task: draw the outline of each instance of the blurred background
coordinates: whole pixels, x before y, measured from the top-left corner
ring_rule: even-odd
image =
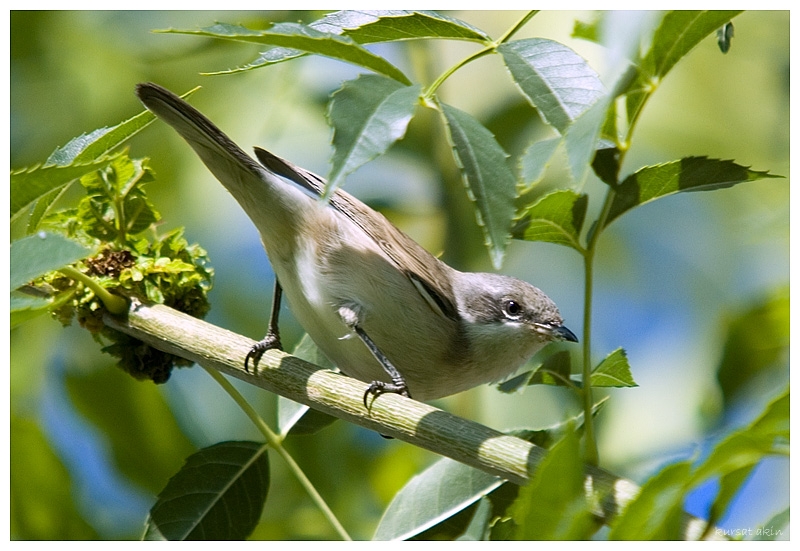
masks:
[[[789,210],[789,12],[746,12],[736,18],[731,52],[722,55],[713,36],[706,39],[668,75],[644,111],[621,173],[695,154],[720,158],[785,176],[709,193],[680,194],[632,211],[610,226],[601,238],[595,266],[594,354],[597,362],[619,346],[626,350],[638,388],[616,389],[598,419],[602,466],[640,482],[670,461],[699,457],[732,428],[748,424],[788,382]],[[332,153],[325,115],[327,97],[361,70],[327,58],[308,57],[249,72],[230,75],[201,76],[247,64],[257,57],[259,47],[188,36],[152,33],[152,29],[197,29],[219,21],[260,28],[268,21],[314,21],[321,12],[16,12],[11,12],[10,153],[12,170],[42,163],[56,147],[85,132],[119,123],[143,110],[133,93],[135,83],[152,80],[178,93],[203,85],[190,100],[246,150],[256,144],[324,176]],[[200,368],[176,369],[165,386],[137,382],[121,372],[84,330],[41,317],[10,331],[11,537],[18,539],[137,539],[157,493],[193,450],[224,440],[261,439],[246,417]],[[147,190],[163,217],[162,230],[184,225],[188,241],[202,244],[216,272],[208,321],[258,340],[266,331],[273,275],[252,224],[184,143],[166,126],[156,122],[129,143],[131,157],[150,157],[157,179]],[[383,157],[361,168],[347,179],[346,189],[382,212],[424,246],[461,270],[492,270],[436,113],[420,107],[405,139]],[[316,435],[292,438],[286,444],[353,537],[370,538],[384,508],[409,478],[436,459],[432,454],[339,421]],[[512,156],[547,131],[514,87],[499,56],[486,56],[455,73],[440,90],[442,99],[483,121]],[[438,407],[499,429],[546,427],[580,411],[578,401],[565,389],[537,387],[509,396],[487,386],[435,402]],[[513,242],[502,271],[533,282],[557,302],[568,326],[582,334],[583,263],[573,250],[549,244]],[[253,537],[272,539],[335,539],[336,535],[277,457],[271,457],[272,483],[262,522]],[[789,460],[769,459],[758,467],[721,524],[728,529],[755,528],[789,505]],[[424,85],[477,49],[477,45],[444,40],[370,46]],[[601,46],[569,37],[575,20],[592,20],[592,12],[542,12],[516,36],[543,36],[573,47],[604,77],[605,57]],[[497,38],[522,17],[523,11],[450,12]],[[235,382],[268,421],[274,421],[275,396]],[[561,157],[555,159],[539,189],[573,186]],[[602,201],[604,186],[592,176],[581,186],[590,196],[589,225]],[[715,490],[713,483],[693,493],[686,508],[702,516]],[[289,350],[303,332],[284,309],[281,332]]]

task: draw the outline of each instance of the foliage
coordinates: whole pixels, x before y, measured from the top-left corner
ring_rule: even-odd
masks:
[[[733,12],[676,11],[664,13],[655,29],[644,30],[615,81],[603,83],[590,64],[565,44],[542,38],[514,38],[536,13],[529,13],[496,40],[482,30],[450,16],[432,12],[392,11],[347,11],[328,14],[311,23],[266,23],[259,30],[223,22],[198,30],[170,30],[165,32],[269,46],[253,60],[223,73],[247,72],[311,55],[333,58],[373,72],[344,82],[328,101],[327,119],[333,130],[333,155],[327,194],[363,165],[387,152],[428,109],[436,113],[495,267],[501,264],[511,239],[560,244],[579,254],[585,266],[583,357],[574,371],[571,354],[560,350],[541,361],[539,366],[500,385],[503,392],[520,392],[532,385],[558,385],[568,388],[583,406],[578,418],[543,431],[519,431],[551,451],[522,489],[450,460],[439,460],[399,489],[378,525],[374,539],[576,539],[593,537],[597,528],[584,484],[584,462],[599,463],[593,418],[600,404],[594,389],[637,386],[624,348],[616,348],[595,364],[592,342],[593,267],[600,237],[614,220],[644,204],[685,191],[709,191],[776,176],[729,161],[695,155],[640,167],[622,178],[620,172],[645,105],[671,70],[702,40],[723,28],[724,52],[730,47]],[[180,228],[157,236],[153,227],[161,218],[141,187],[154,179],[147,161],[113,152],[153,120],[147,111],[121,124],[82,135],[55,151],[44,164],[11,173],[11,217],[14,224],[26,219],[26,237],[12,243],[12,322],[17,324],[49,311],[66,324],[76,316],[81,325],[112,340],[105,350],[122,356],[121,364],[132,375],[164,382],[175,360],[111,331],[102,324],[103,308],[114,311],[114,297],[161,302],[202,317],[213,272],[201,247],[188,245]],[[145,538],[247,538],[255,529],[271,483],[266,445],[279,453],[341,538],[349,537],[288,453],[295,435],[314,432],[331,423],[331,418],[281,401],[277,434],[272,432],[251,405],[227,383],[219,382],[255,423],[267,443],[229,442],[208,447],[189,457],[159,495],[150,512]],[[616,519],[607,537],[623,539],[662,539],[678,537],[687,494],[701,483],[719,479],[719,490],[707,513],[710,525],[720,520],[754,467],[770,455],[788,455],[788,387],[749,427],[729,433],[702,462],[685,461],[669,464],[645,483],[638,497]],[[513,162],[492,132],[477,117],[446,102],[438,89],[461,69],[487,55],[499,59],[522,98],[534,108],[551,133],[528,144]],[[753,353],[747,368],[756,374],[782,363],[788,343],[785,339],[787,297],[754,305],[732,324],[720,376],[727,398],[738,388],[731,363],[741,347]],[[370,43],[414,42],[420,39],[452,39],[476,45],[479,49],[435,78],[417,83],[395,62],[364,47]],[[565,152],[573,186],[547,191],[539,182],[559,150]],[[758,353],[756,344],[741,337],[753,315],[767,320],[774,352],[768,358]],[[615,48],[602,16],[592,23],[576,23],[574,36]],[[51,212],[75,180],[87,193],[74,208]],[[595,195],[584,184],[591,170],[606,185]],[[295,352],[315,360],[316,352],[305,342]],[[235,512],[236,522],[219,521],[226,507]]]
[[[11,172],[12,220],[27,217],[27,232],[31,235],[12,243],[12,324],[49,312],[65,326],[75,319],[100,341],[100,335],[110,342],[103,350],[119,358],[119,366],[137,378],[163,383],[168,379],[173,365],[190,365],[186,360],[157,350],[108,327],[102,321],[104,310],[120,315],[127,310],[127,300],[135,299],[165,304],[202,318],[209,308],[206,296],[213,274],[204,250],[196,245],[189,246],[180,228],[160,236],[152,229],[161,217],[142,187],[155,179],[145,159],[129,159],[126,153],[108,153],[154,120],[143,113],[112,128],[104,128],[76,138],[54,152],[43,165]],[[50,211],[54,201],[76,179],[87,193],[74,208]]]

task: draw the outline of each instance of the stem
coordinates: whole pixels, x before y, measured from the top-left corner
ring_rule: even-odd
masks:
[[[499,39],[496,43],[498,45],[502,44],[506,42],[515,34],[535,15],[540,11],[538,10],[530,10],[527,14]]]
[[[111,313],[115,315],[120,315],[126,312],[128,308],[128,304],[127,300],[120,296],[111,293],[90,277],[70,266],[59,269],[60,272],[74,280],[82,283],[94,292],[94,293],[103,303],[106,309]]]
[[[447,70],[434,81],[422,95],[422,99],[423,103],[430,105],[430,100],[445,80],[456,71],[466,64],[487,54],[493,53],[498,46],[505,43],[525,25],[539,10],[533,10],[528,12],[525,16],[506,32],[499,40],[489,43],[482,49],[454,65]]]
[[[266,423],[235,387],[217,370],[202,365],[208,374],[224,389],[251,420],[259,431],[264,435],[268,445],[274,449],[284,460],[312,499],[320,509],[343,540],[352,542],[352,539],[319,493],[289,453],[282,445],[282,439],[270,429]]]
[[[593,285],[593,269],[594,247],[587,247],[584,257],[585,271],[584,298],[584,327],[582,343],[583,347],[582,377],[583,383],[581,394],[583,399],[584,421],[584,460],[589,464],[597,465],[599,461],[597,446],[594,432],[592,412],[593,396],[591,381],[592,364],[591,359],[591,329]]]
[[[592,364],[591,355],[591,339],[593,284],[593,262],[597,244],[599,237],[609,213],[615,194],[613,187],[608,187],[601,213],[590,232],[589,239],[584,254],[585,273],[584,304],[583,364],[582,371],[583,388],[582,393],[585,422],[584,429],[584,458],[587,463],[595,465],[599,464],[599,457],[593,425],[592,409],[593,405],[593,391],[591,383]]]
[[[437,90],[449,76],[453,74],[457,70],[468,63],[485,55],[493,52],[496,46],[492,44],[493,45],[487,46],[454,65],[447,70],[434,81],[422,95],[422,101],[427,105],[433,104],[430,100]]]

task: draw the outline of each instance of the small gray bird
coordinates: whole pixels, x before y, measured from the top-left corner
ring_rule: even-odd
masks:
[[[284,293],[297,320],[321,350],[343,373],[368,383],[363,401],[389,391],[427,401],[505,378],[550,341],[564,340],[577,342],[577,337],[564,326],[556,305],[541,290],[519,279],[496,274],[460,272],[438,260],[381,215],[344,191],[337,190],[327,203],[319,200],[326,182],[320,177],[259,148],[254,148],[258,164],[197,110],[166,89],[151,83],[137,85],[137,95],[146,107],[175,130],[187,141],[210,171],[226,187],[254,223],[277,277],[269,333],[247,354],[245,369],[251,359],[255,370],[263,351],[280,346],[276,321],[281,297]]]

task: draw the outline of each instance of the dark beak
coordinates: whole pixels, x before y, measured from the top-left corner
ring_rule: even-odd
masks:
[[[569,329],[565,326],[561,326],[553,327],[551,333],[554,339],[567,341],[574,342],[579,342],[578,337]]]

